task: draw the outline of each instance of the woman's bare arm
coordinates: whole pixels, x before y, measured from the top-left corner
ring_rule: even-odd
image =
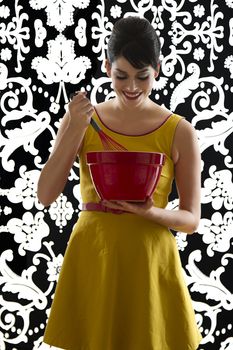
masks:
[[[82,92],[79,96],[75,96],[70,104],[68,112],[64,115],[58,132],[53,150],[49,158],[41,172],[40,177],[38,182],[37,193],[39,201],[44,205],[47,206],[54,202],[63,190],[67,181],[71,169],[81,147],[85,132],[89,124],[90,118],[94,110],[89,101]]]

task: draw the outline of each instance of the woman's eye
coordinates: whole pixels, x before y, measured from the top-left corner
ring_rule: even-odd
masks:
[[[127,77],[120,76],[116,76],[117,79],[122,80],[127,79]],[[146,77],[138,77],[137,79],[141,80],[145,80],[149,78],[149,76],[144,76]]]
[[[126,77],[116,76],[116,78],[121,80],[126,79]]]
[[[144,76],[146,77],[138,77],[139,80],[145,80],[149,78],[149,76]]]

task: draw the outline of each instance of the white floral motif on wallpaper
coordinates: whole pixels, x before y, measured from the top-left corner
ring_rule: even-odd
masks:
[[[36,47],[42,47],[47,34],[47,31],[43,25],[43,23],[40,19],[36,19],[34,23],[35,35],[35,43]]]
[[[24,83],[29,93],[27,103],[23,106],[17,109],[19,100],[16,94],[12,91],[5,93],[2,97],[2,110],[6,113],[3,117],[1,121],[3,126],[6,126],[8,121],[24,119],[26,116],[30,116],[33,120],[29,121],[21,122],[21,126],[14,129],[5,129],[6,136],[1,135],[0,144],[1,149],[0,152],[3,167],[8,171],[12,172],[14,169],[15,161],[10,158],[12,154],[17,148],[22,147],[26,152],[30,152],[32,155],[37,156],[39,151],[35,148],[34,142],[35,144],[36,139],[45,129],[50,130],[52,135],[55,135],[54,131],[49,124],[50,122],[50,117],[47,111],[41,112],[37,115],[36,114],[30,103],[32,102],[32,93],[29,87],[30,83],[22,79],[22,84]],[[5,100],[12,104],[10,106],[12,110],[5,109],[4,104]],[[35,157],[35,162],[38,166],[41,160],[40,156]]]
[[[233,19],[232,17],[229,21],[229,27],[230,33],[229,32],[229,37],[228,41],[229,39],[229,43],[232,47],[233,45]],[[233,1],[232,4],[233,6]]]
[[[48,43],[48,51],[47,58],[39,57],[35,57],[32,61],[32,69],[35,69],[37,72],[39,80],[46,84],[58,83],[61,81],[76,84],[81,80],[85,78],[85,74],[87,69],[91,68],[91,62],[89,58],[84,56],[79,57],[75,57],[76,55],[74,51],[74,40],[67,40],[65,36],[60,33],[55,40],[50,40]]]
[[[1,207],[0,205],[0,215],[2,215],[6,216],[12,214],[12,208],[11,208],[7,206]],[[0,229],[1,231],[1,227],[0,225]]]
[[[38,10],[45,9],[47,16],[47,25],[54,27],[61,33],[66,27],[74,24],[73,15],[76,8],[80,9],[84,9],[89,6],[90,0],[57,0],[53,1],[47,0],[42,1],[38,0],[30,0],[29,3],[33,9]]]
[[[116,19],[116,18],[120,18],[121,16],[122,11],[120,6],[116,5],[111,7],[110,12],[111,16]]]
[[[59,276],[60,271],[63,260],[63,255],[61,254],[57,255],[59,256],[54,256],[52,260],[52,261],[47,262],[48,270],[47,268],[46,272],[48,275],[48,281],[57,281]]]
[[[0,56],[1,60],[5,61],[9,61],[10,60],[12,56],[12,51],[8,48],[4,48],[6,49],[2,49],[0,53]]]
[[[201,150],[205,150],[211,146],[213,146],[216,152],[220,152],[221,154],[225,156],[225,163],[229,168],[233,168],[232,159],[229,155],[228,157],[229,149],[229,145],[228,148],[225,144],[226,140],[231,137],[233,130],[232,117],[233,119],[233,113],[230,114],[232,115],[227,116],[227,118],[217,122],[212,122],[210,128],[206,128],[202,130],[198,130],[197,132],[200,140],[200,146]],[[210,112],[209,117],[212,113]],[[204,115],[204,110],[203,113]]]
[[[7,16],[8,18],[10,14],[10,10],[8,6],[2,5],[0,7],[0,18],[5,18],[6,20]]]
[[[210,56],[210,65],[208,69],[211,73],[214,68],[214,61],[219,57],[214,53],[218,53],[223,51],[223,45],[221,45],[224,34],[223,31],[224,27],[218,23],[223,19],[223,14],[220,10],[218,12],[219,6],[215,4],[213,0],[211,0],[210,5],[210,11],[211,15],[207,17],[207,20],[203,21],[201,25],[197,22],[193,22],[193,29],[188,29],[180,22],[176,18],[172,25],[172,36],[171,40],[176,47],[179,44],[183,43],[183,47],[192,47],[189,38],[190,36],[194,37],[194,43],[199,43],[201,39],[201,41],[210,51],[209,58]],[[203,5],[195,5],[194,12],[197,17],[203,17],[205,12]],[[184,22],[186,24],[190,24],[191,21],[190,14],[189,14]]]
[[[14,218],[10,219],[7,224],[6,227],[7,232],[13,234],[15,242],[19,243],[18,251],[21,256],[25,255],[27,251],[32,251],[36,252],[41,249],[42,243],[43,238],[48,236],[50,231],[48,224],[44,220],[44,212],[38,212],[35,216],[30,212],[25,212],[22,217],[22,219]]]
[[[84,47],[85,47],[87,43],[86,32],[87,23],[85,19],[84,18],[80,18],[78,21],[78,24],[76,28],[75,29],[75,35],[78,40],[79,46]]]
[[[200,330],[203,332],[203,323],[204,317],[209,319],[210,328],[206,330],[205,337],[202,342],[203,345],[209,342],[214,343],[215,339],[215,335],[214,334],[217,323],[218,316],[224,309],[229,311],[233,310],[233,300],[231,292],[224,286],[221,280],[221,276],[225,271],[225,266],[228,266],[229,260],[233,260],[233,254],[224,254],[221,260],[221,266],[210,272],[209,276],[203,273],[198,267],[196,263],[201,262],[202,258],[201,250],[192,251],[189,256],[188,263],[185,267],[189,274],[185,274],[185,278],[191,292],[197,292],[205,295],[206,303],[193,300],[194,307],[197,313],[197,319]],[[211,305],[207,302],[211,300]]]
[[[93,45],[92,49],[94,53],[99,54],[97,58],[100,62],[101,66],[100,67],[102,72],[106,72],[105,71],[104,61],[106,57],[107,41],[110,36],[113,27],[112,23],[108,21],[108,17],[106,17],[105,12],[105,5],[104,0],[101,0],[101,6],[99,5],[97,6],[98,12],[94,12],[92,15],[93,20],[97,20],[98,23],[96,27],[95,24],[92,28],[92,38],[97,41],[97,45]]]
[[[24,26],[24,21],[28,21],[29,17],[25,12],[20,11],[24,8],[18,4],[18,0],[15,0],[15,16],[11,16],[11,21],[9,21],[7,25],[4,23],[0,23],[0,32],[1,44],[9,44],[17,53],[17,65],[14,70],[18,73],[22,71],[22,66],[21,62],[25,59],[23,55],[29,54],[30,48],[28,44],[26,47],[25,41],[29,41],[30,37],[29,27]],[[0,18],[8,18],[10,14],[10,10],[8,6],[1,6],[1,12]]]
[[[224,63],[224,67],[229,69],[231,79],[232,77],[233,79],[233,55],[231,55],[226,58]]]
[[[221,346],[219,350],[232,350],[233,348],[233,337],[230,337],[225,340],[226,341],[221,342]],[[233,8],[233,4],[232,2],[232,6]]]
[[[42,291],[33,281],[33,275],[37,269],[35,266],[30,266],[27,270],[23,270],[22,274],[18,275],[11,270],[7,263],[13,260],[13,254],[12,250],[6,250],[1,254],[0,259],[1,272],[0,281],[0,285],[3,293],[12,293],[18,297],[18,301],[13,301],[6,297],[0,296],[0,309],[1,327],[4,331],[5,335],[2,341],[8,343],[18,344],[19,343],[28,343],[28,336],[27,334],[30,322],[30,315],[34,309],[43,310],[47,304],[47,294]],[[20,320],[21,325],[17,333],[13,332],[16,319]],[[23,298],[24,303],[20,303]]]
[[[210,219],[202,218],[198,230],[199,234],[203,236],[203,241],[207,246],[207,254],[210,256],[214,256],[214,251],[221,252],[226,252],[230,250],[232,242],[233,236],[233,212],[226,212],[223,216],[220,212],[215,212]]]
[[[184,103],[187,97],[189,97],[193,90],[197,90],[199,86],[199,83],[200,69],[197,64],[193,63],[192,63],[188,65],[187,70],[187,72],[191,75],[185,79],[180,83],[177,86],[174,90],[171,97],[170,102],[170,108],[173,112],[176,109],[179,104]]]
[[[225,0],[226,3],[229,8],[233,8],[233,0]]]
[[[50,111],[54,113],[58,112],[60,108],[59,102],[61,97],[61,93],[63,93],[64,99],[67,104],[68,98],[66,92],[65,83],[78,84],[81,80],[85,78],[86,71],[91,68],[91,62],[89,58],[85,56],[76,57],[74,50],[74,40],[67,40],[63,34],[59,34],[55,40],[50,40],[48,43],[48,51],[47,58],[41,57],[35,57],[32,61],[32,69],[35,69],[38,75],[38,79],[42,81],[45,84],[49,84],[58,83],[59,87],[57,95],[55,102],[52,103]]]
[[[10,188],[7,195],[8,200],[12,202],[13,203],[22,203],[23,207],[27,210],[33,209],[34,205],[37,209],[41,210],[43,209],[43,205],[38,201],[37,192],[37,185],[40,173],[40,171],[38,170],[25,171],[27,170],[26,166],[21,166],[19,170],[20,177],[16,179],[15,183],[15,187]]]
[[[214,210],[218,210],[224,207],[228,210],[233,210],[233,193],[232,172],[227,169],[217,171],[217,167],[213,164],[209,169],[210,178],[207,178],[204,182],[204,186],[202,189],[202,204],[211,203]]]
[[[60,227],[60,232],[62,232],[64,227],[67,225],[67,220],[68,220],[72,219],[74,211],[74,210],[73,206],[71,202],[67,200],[67,196],[63,194],[62,194],[49,206],[48,211],[52,220],[54,220],[55,224],[59,227]]]

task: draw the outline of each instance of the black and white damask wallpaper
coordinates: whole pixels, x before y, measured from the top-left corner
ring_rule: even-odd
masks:
[[[204,337],[199,350],[233,350],[233,285],[232,278],[233,256],[232,248],[233,228],[233,182],[232,178],[233,110],[232,94],[233,64],[233,0],[109,0],[28,0],[0,0],[0,111],[1,115],[0,154],[1,158],[0,195],[0,345],[0,350],[42,350],[50,348],[41,341],[67,243],[73,226],[78,218],[80,209],[79,164],[75,163],[63,194],[49,207],[45,208],[38,201],[36,193],[37,182],[40,171],[49,156],[59,124],[67,106],[69,93],[83,87],[87,90],[93,104],[109,99],[114,96],[109,78],[105,74],[103,63],[106,53],[106,45],[114,23],[120,17],[132,15],[144,16],[150,21],[162,39],[162,70],[159,79],[155,82],[151,97],[155,101],[186,117],[197,130],[202,156],[202,219],[197,233],[191,236],[178,232],[176,237],[186,279],[192,298],[198,325]],[[174,190],[169,203],[170,209],[178,206],[177,196]]]

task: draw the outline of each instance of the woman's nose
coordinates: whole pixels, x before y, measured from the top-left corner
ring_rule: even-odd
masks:
[[[131,80],[129,80],[128,86],[128,90],[132,92],[135,90],[137,90],[137,85],[135,80],[133,79]]]

